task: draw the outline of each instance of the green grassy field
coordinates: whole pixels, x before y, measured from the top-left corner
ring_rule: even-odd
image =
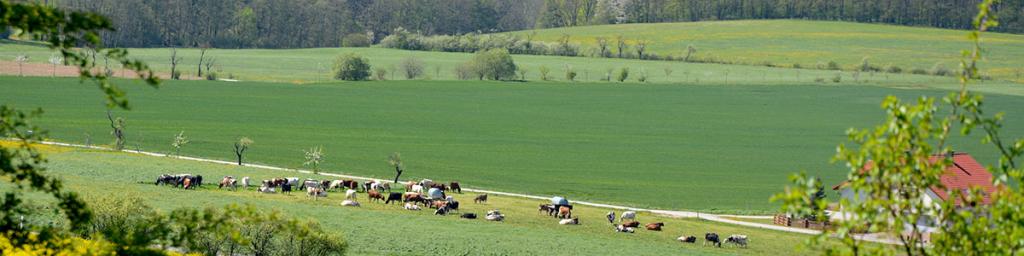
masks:
[[[596,46],[596,37],[606,37],[612,40],[618,34],[632,40],[647,40],[649,52],[663,54],[684,55],[689,45],[696,47],[698,56],[745,63],[759,63],[766,61],[779,65],[790,66],[796,62],[805,67],[813,67],[820,62],[837,61],[844,69],[859,65],[864,57],[869,57],[869,62],[882,66],[890,64],[900,66],[907,72],[914,68],[931,69],[937,62],[954,69],[959,65],[960,51],[971,47],[966,31],[942,29],[842,22],[791,20],[742,20],[675,23],[631,24],[595,26],[586,26],[537,30],[535,40],[555,41],[564,35],[570,35],[570,40],[589,46]],[[983,37],[983,46],[990,52],[981,66],[986,74],[1002,79],[1024,81],[1024,35],[986,33]],[[518,31],[513,33],[525,36],[535,31]]]
[[[349,242],[351,255],[420,255],[425,254],[448,255],[606,255],[610,254],[655,255],[683,254],[696,255],[792,255],[813,253],[800,245],[807,236],[720,224],[693,219],[677,219],[641,214],[638,219],[643,222],[666,222],[664,232],[640,231],[634,234],[614,233],[604,218],[605,209],[577,206],[574,212],[581,220],[580,226],[560,226],[555,219],[537,213],[536,208],[540,201],[494,196],[485,204],[472,204],[473,193],[453,195],[462,202],[461,211],[481,214],[497,208],[508,218],[502,223],[460,219],[455,216],[436,216],[427,211],[414,212],[402,210],[398,204],[386,205],[366,202],[365,194],[358,195],[363,208],[340,207],[340,194],[334,192],[325,199],[314,201],[297,192],[290,195],[274,194],[259,194],[252,189],[244,191],[219,190],[214,183],[194,191],[186,191],[152,184],[153,178],[162,173],[188,172],[203,175],[212,181],[222,175],[250,176],[254,179],[288,176],[323,178],[310,175],[298,175],[294,173],[181,160],[168,157],[156,157],[48,146],[40,146],[50,160],[48,172],[64,179],[69,188],[89,198],[115,194],[126,197],[139,197],[159,209],[168,210],[180,207],[218,207],[230,204],[251,204],[261,209],[276,209],[292,217],[315,219],[324,225],[325,230],[342,233]],[[751,239],[749,248],[716,248],[676,242],[675,238],[683,234],[699,236],[706,232],[716,232],[720,234],[748,234]]]
[[[240,136],[249,136],[256,141],[246,159],[250,161],[288,167],[300,167],[304,149],[323,144],[326,152],[326,171],[391,178],[394,172],[385,164],[389,153],[401,152],[407,168],[404,178],[430,178],[442,181],[457,180],[470,187],[544,195],[565,195],[572,199],[615,203],[643,207],[738,213],[772,213],[778,208],[767,200],[771,194],[781,191],[790,173],[806,170],[832,184],[846,176],[842,166],[828,164],[837,144],[845,140],[844,130],[851,127],[867,127],[881,121],[880,100],[889,93],[909,100],[922,95],[942,95],[946,92],[921,89],[895,89],[844,84],[840,86],[711,85],[518,83],[463,81],[401,81],[299,85],[266,83],[191,81],[170,81],[159,89],[127,86],[134,111],[115,113],[127,117],[129,148],[168,152],[174,135],[183,130],[193,141],[183,149],[183,154],[232,160],[231,144]],[[109,128],[98,93],[92,85],[79,85],[77,79],[26,78],[0,77],[0,101],[21,108],[41,107],[48,112],[37,122],[57,140],[83,144],[87,135],[96,144],[110,143]],[[1021,96],[990,95],[986,101],[986,109],[1006,111],[1005,136],[1022,136]],[[984,164],[996,163],[992,150],[975,139],[957,139],[953,144],[956,150],[971,152]]]
[[[517,64],[527,71],[526,78],[530,81],[540,81],[540,66],[550,68],[550,80],[564,82],[566,66],[578,72],[577,82],[599,82],[611,69],[613,80],[619,69],[628,68],[632,71],[628,81],[636,82],[641,73],[645,73],[649,83],[794,85],[799,84],[835,85],[832,79],[838,75],[842,82],[893,87],[957,88],[956,78],[905,74],[863,73],[854,78],[854,72],[764,67],[760,66],[730,65],[596,58],[518,55],[513,56]],[[412,56],[422,60],[425,66],[425,77],[421,80],[456,80],[454,68],[473,56],[465,53],[424,52],[377,48],[318,48],[277,50],[259,49],[213,49],[206,54],[215,58],[216,68],[225,79],[229,73],[244,81],[267,81],[297,83],[307,83],[324,82],[330,79],[330,70],[335,57],[346,52],[356,52],[368,58],[374,67],[382,67],[396,73],[402,72],[397,68],[403,59]],[[7,42],[0,42],[0,61],[10,61],[20,54],[30,55],[30,62],[46,63],[52,53],[44,47]],[[160,48],[146,49],[129,49],[131,56],[146,61],[157,71],[168,73],[170,69],[168,61],[172,49]],[[989,81],[978,87],[984,92],[1024,95],[1024,85],[1003,81]],[[179,56],[184,57],[179,69],[187,75],[194,75],[199,54],[198,49],[179,49]],[[388,80],[405,80],[401,74],[390,74]],[[618,82],[602,82],[613,84]]]

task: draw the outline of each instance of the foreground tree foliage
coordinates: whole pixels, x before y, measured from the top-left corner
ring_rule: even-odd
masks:
[[[832,236],[838,236],[844,246],[824,248],[827,254],[875,255],[896,253],[910,255],[1015,255],[1024,251],[1024,189],[1011,183],[1024,184],[1024,171],[1016,163],[1024,153],[1024,138],[1009,142],[1001,138],[999,132],[1002,127],[1002,114],[988,115],[982,109],[984,97],[969,90],[968,83],[978,78],[977,62],[983,58],[979,35],[999,23],[991,11],[997,0],[986,0],[980,6],[980,11],[974,20],[976,29],[969,34],[975,43],[973,50],[964,52],[960,76],[961,90],[945,97],[940,105],[934,98],[922,97],[914,104],[905,103],[890,95],[881,103],[887,114],[886,122],[872,129],[848,131],[852,148],[844,144],[839,146],[835,161],[844,162],[849,169],[847,186],[856,194],[865,196],[860,202],[851,202],[845,199],[837,202],[845,219],[838,222],[835,230],[825,232],[811,241],[814,245]],[[983,204],[984,196],[980,189],[952,192],[950,199],[937,203],[924,203],[924,189],[931,187],[943,188],[940,178],[952,160],[947,157],[940,161],[930,161],[931,156],[954,151],[946,142],[956,128],[965,136],[980,130],[984,135],[983,143],[994,145],[1000,154],[999,165],[991,169],[997,189],[991,196],[991,204]],[[817,196],[822,186],[819,179],[800,174],[792,177],[794,185],[772,198],[784,202],[784,210],[791,214],[822,220],[827,218],[824,211],[829,203],[824,197]],[[893,247],[871,246],[857,239],[856,233],[861,231],[887,233],[900,242],[899,251],[892,251]],[[928,239],[928,235],[915,224],[925,218],[929,218],[943,228]]]

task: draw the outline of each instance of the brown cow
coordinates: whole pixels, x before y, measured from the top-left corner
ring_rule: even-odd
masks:
[[[384,199],[384,198],[382,194],[376,190],[369,190],[368,192],[368,196],[371,202],[372,201],[380,200],[383,201]]]
[[[571,210],[572,209],[566,206],[559,206],[558,213],[558,218],[567,219],[572,218]]]
[[[424,207],[428,206],[428,200],[423,197],[420,194],[416,193],[412,193],[410,192],[403,195],[403,202],[421,203],[425,206]]]
[[[183,189],[190,189],[191,187],[191,178],[189,177],[185,177],[183,181]]]
[[[474,202],[477,203],[486,203],[488,199],[488,194],[480,194],[474,198]]]
[[[625,222],[622,224],[624,227],[637,228],[638,228],[640,224],[638,221],[627,221],[629,222]]]
[[[449,189],[454,192],[456,192],[460,194],[462,193],[460,183],[456,181],[452,181],[449,185]]]
[[[656,222],[658,223],[650,223],[645,225],[645,227],[647,230],[656,231],[661,231],[663,226],[665,225],[665,224],[661,222]]]
[[[436,200],[431,203],[430,208],[440,209],[441,208],[445,207],[447,204],[447,202],[442,200]]]

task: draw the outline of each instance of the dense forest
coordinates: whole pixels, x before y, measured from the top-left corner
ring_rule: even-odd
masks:
[[[126,47],[207,46],[221,48],[287,48],[340,46],[345,35],[363,35],[376,42],[399,27],[427,35],[506,31],[539,28],[622,23],[752,19],[803,19],[852,21],[962,29],[969,28],[978,0],[220,0],[212,1],[178,0],[52,0],[48,3],[74,9],[98,11],[114,20],[118,31],[104,34],[104,41],[113,46]],[[997,11],[1001,21],[999,31],[1024,34],[1024,0],[1003,0]]]

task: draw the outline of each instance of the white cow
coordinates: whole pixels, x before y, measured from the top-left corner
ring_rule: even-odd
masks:
[[[246,176],[242,178],[242,182],[243,190],[244,188],[246,191],[250,184],[250,177]]]
[[[559,222],[560,225],[578,225],[579,223],[578,218],[573,218],[571,219],[561,219]]]
[[[295,177],[287,177],[289,178],[285,178],[288,185],[292,186],[293,188],[297,188],[297,187],[299,184],[299,178]]]
[[[726,239],[725,243],[728,244],[732,243],[738,246],[746,247],[748,242],[748,239],[746,235],[731,235]]]
[[[620,224],[615,226],[615,231],[617,232],[630,233],[634,233],[635,231],[635,229],[631,227],[625,227],[625,226]]]
[[[404,207],[403,208],[407,210],[421,210],[421,209],[417,204],[411,203],[405,203]]]
[[[356,190],[348,189],[345,193],[345,199],[355,201],[357,198],[357,192]]]
[[[413,185],[411,191],[409,192],[413,192],[419,194],[423,194],[424,186],[420,185]]]
[[[348,206],[357,207],[361,205],[358,202],[350,200],[345,200],[340,204],[343,206]]]
[[[490,211],[486,214],[485,219],[491,221],[503,221],[503,220],[505,216],[502,214],[497,210],[494,210]]]
[[[343,181],[341,180],[332,180],[329,184],[328,190],[329,189],[338,189],[343,187]]]
[[[326,197],[327,193],[322,189],[324,188],[316,187],[306,187],[307,193],[307,195],[314,198],[314,200],[318,199],[320,197]]]
[[[629,219],[630,220],[635,220],[636,218],[637,213],[634,211],[626,211],[621,214],[620,221],[625,222],[625,220]]]

